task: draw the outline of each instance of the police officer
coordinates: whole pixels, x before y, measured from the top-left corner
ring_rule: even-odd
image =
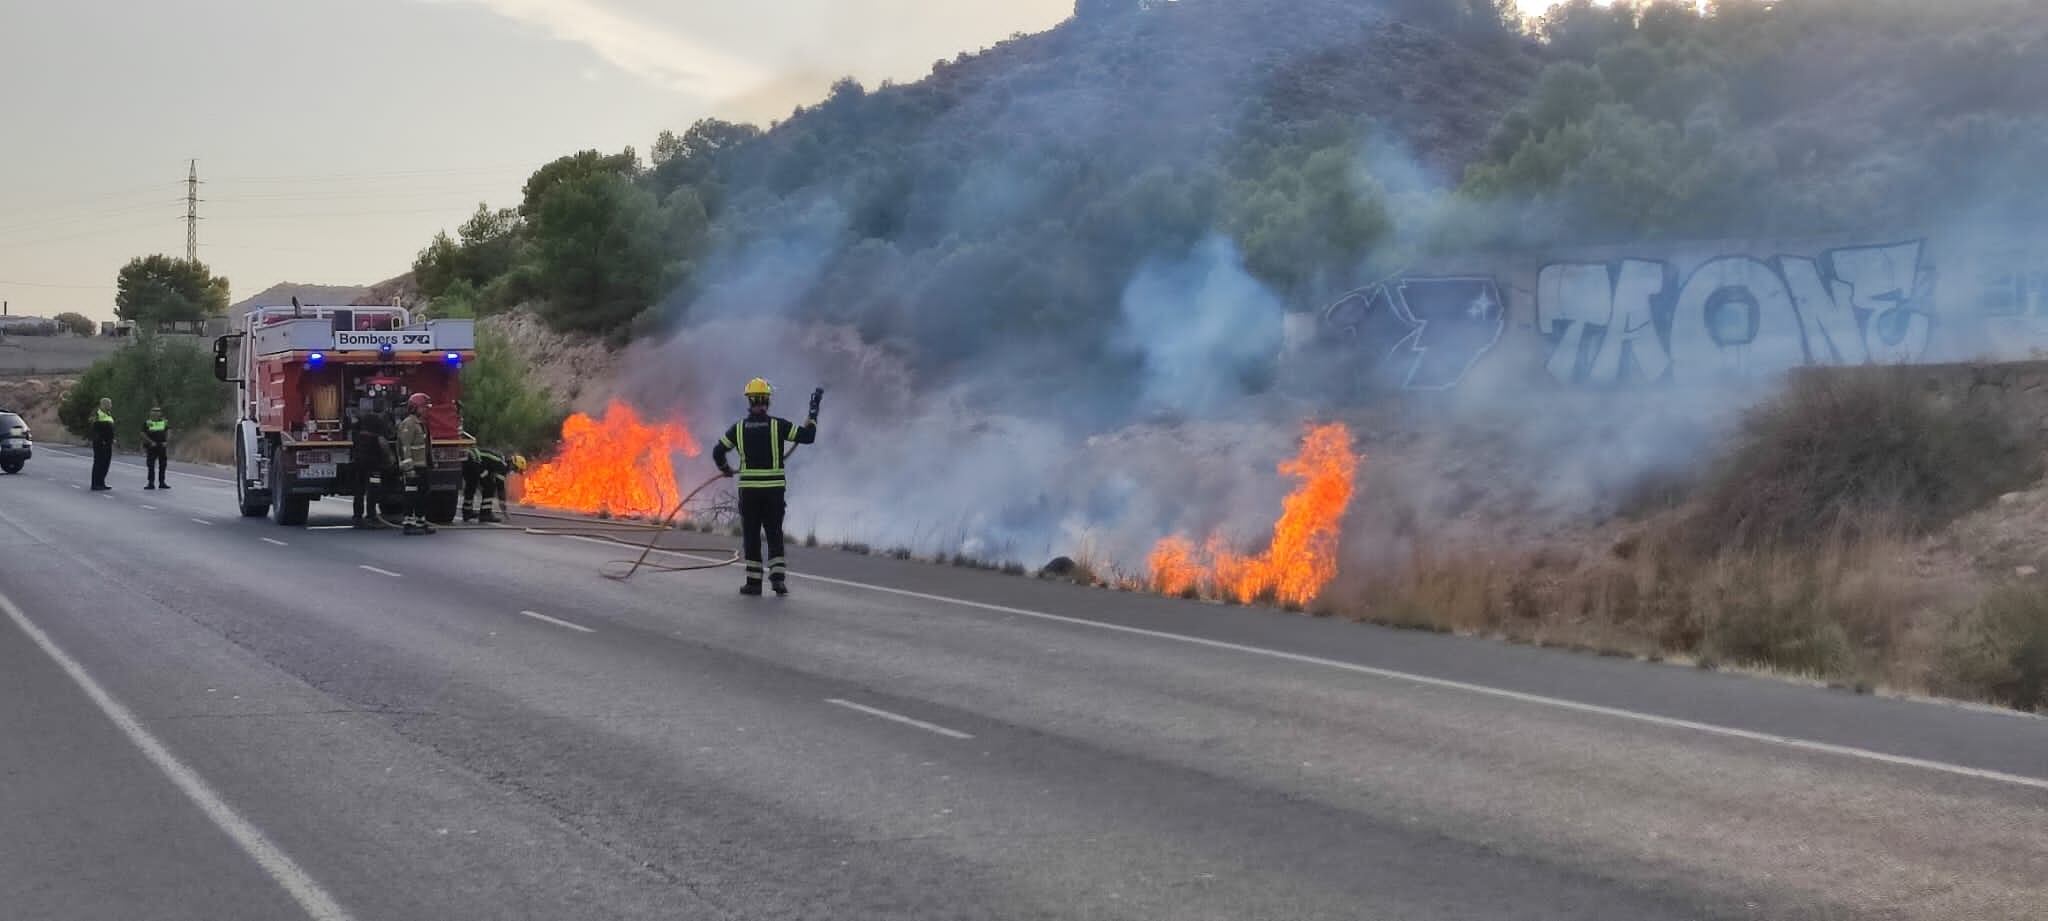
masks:
[[[410,535],[435,533],[436,529],[426,518],[426,510],[431,462],[431,437],[426,424],[425,415],[431,404],[429,394],[417,392],[408,397],[408,414],[397,426],[398,460],[406,497],[403,534]]]
[[[145,490],[170,489],[167,478],[167,451],[168,423],[161,406],[151,408],[144,430],[145,467],[149,477]]]
[[[115,439],[115,422],[112,412],[113,405],[110,398],[101,398],[98,404],[91,430],[91,445],[93,456],[91,471],[91,491],[106,491],[112,489],[105,481],[110,468]]]
[[[749,405],[748,415],[728,429],[714,448],[713,461],[726,477],[738,476],[738,501],[742,524],[746,579],[742,595],[760,596],[764,571],[777,596],[788,595],[782,526],[786,508],[784,459],[787,445],[815,443],[819,393],[814,393],[810,415],[801,427],[769,414],[773,387],[758,377],[747,384],[744,392]],[[732,454],[739,456],[736,470],[727,459]],[[762,555],[764,535],[767,555],[765,562]]]
[[[469,522],[495,523],[501,521],[506,513],[506,482],[508,474],[515,470],[524,472],[527,460],[521,455],[504,453],[472,446],[463,466],[463,478],[462,521]],[[482,493],[482,508],[480,514],[477,505],[478,493]]]

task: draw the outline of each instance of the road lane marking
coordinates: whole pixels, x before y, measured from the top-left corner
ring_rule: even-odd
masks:
[[[958,740],[969,740],[974,737],[969,734],[888,711],[840,699],[832,698],[824,702],[906,725]]]
[[[2027,776],[1701,722],[1523,692],[1272,649],[1081,618],[804,573],[790,573],[795,578],[1010,615],[1257,656],[1332,669],[1389,680],[1402,681],[1500,699],[1770,745],[2037,789],[2048,790],[2048,778]],[[654,552],[702,562],[721,562],[717,558],[657,548]],[[613,542],[576,535],[562,535],[568,539],[609,545]]]
[[[0,594],[0,610],[75,682],[141,753],[183,793],[315,921],[352,921],[351,916],[302,868],[237,811],[199,775],[181,761],[138,721],[132,712],[108,693],[84,668],[26,616],[12,600]]]
[[[594,629],[575,624],[532,611],[521,611],[521,615],[568,629],[585,633],[595,633]]]
[[[365,564],[359,566],[361,569],[394,578],[402,578],[400,573],[394,572]]]
[[[281,547],[289,546],[286,542],[271,538],[266,537],[264,538],[260,538],[261,541]]]
[[[195,517],[188,520],[198,524],[208,526],[212,526],[212,522],[207,520]]]
[[[85,488],[76,484],[68,484],[74,489],[81,489]]]
[[[158,507],[151,505],[144,504],[140,506],[142,509],[147,510],[154,511],[158,510]]]

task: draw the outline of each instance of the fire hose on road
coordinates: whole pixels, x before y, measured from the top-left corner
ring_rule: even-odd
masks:
[[[438,526],[447,530],[465,530],[602,540],[630,547],[642,547],[639,556],[631,560],[610,560],[600,564],[599,574],[615,581],[627,581],[642,570],[666,573],[702,571],[735,565],[741,561],[741,552],[722,546],[660,547],[661,535],[674,530],[675,519],[704,491],[726,477],[715,473],[681,498],[672,509],[657,522],[624,522],[594,521],[587,518],[538,512],[519,512],[522,517],[576,523],[582,528],[528,527],[465,524]],[[702,554],[723,554],[724,558],[715,561],[678,565],[649,562],[649,558],[656,550],[679,555]],[[816,388],[810,396],[809,418],[816,419],[821,406],[823,388]],[[641,533],[649,534],[646,544],[630,543],[621,537]],[[785,464],[802,446],[792,445],[782,454]],[[380,514],[377,518],[388,526],[398,527]],[[624,572],[609,571],[624,566]]]

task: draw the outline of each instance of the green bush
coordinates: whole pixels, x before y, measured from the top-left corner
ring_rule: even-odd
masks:
[[[488,328],[479,328],[476,360],[464,370],[462,407],[465,425],[482,445],[535,454],[554,444],[566,413],[545,391],[530,381],[531,367],[503,335]]]
[[[1733,451],[1710,476],[1698,510],[1689,523],[1696,540],[1708,549],[1757,547],[1811,540],[1833,534],[1853,538],[1875,527],[1924,533],[2031,481],[2038,473],[2039,457],[2008,423],[1980,404],[1944,406],[1914,386],[1912,372],[1902,367],[1796,373],[1781,397],[1750,412]]]
[[[1986,698],[2023,710],[2036,710],[2048,705],[2048,592],[2034,585],[2012,584],[1994,591],[1956,624],[1944,648],[1944,663],[1938,689],[1954,695]]]
[[[230,388],[213,377],[211,353],[195,345],[144,333],[118,351],[91,366],[65,396],[59,408],[59,418],[70,433],[82,438],[89,437],[100,398],[112,398],[118,443],[131,448],[140,446],[143,424],[152,405],[164,408],[175,441],[181,434],[222,426],[231,398]]]

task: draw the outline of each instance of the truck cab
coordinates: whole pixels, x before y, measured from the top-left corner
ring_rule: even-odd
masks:
[[[271,516],[279,525],[304,525],[311,502],[327,496],[354,496],[358,482],[350,451],[358,423],[373,412],[395,420],[411,394],[426,392],[434,402],[425,419],[432,442],[427,509],[429,520],[445,524],[456,515],[462,464],[473,446],[458,416],[462,369],[476,356],[473,320],[413,320],[408,310],[396,306],[304,307],[295,301],[289,306],[254,307],[236,319],[236,331],[215,339],[215,376],[237,386],[236,460],[238,505],[244,517]],[[391,483],[385,504],[396,502],[396,483]]]

